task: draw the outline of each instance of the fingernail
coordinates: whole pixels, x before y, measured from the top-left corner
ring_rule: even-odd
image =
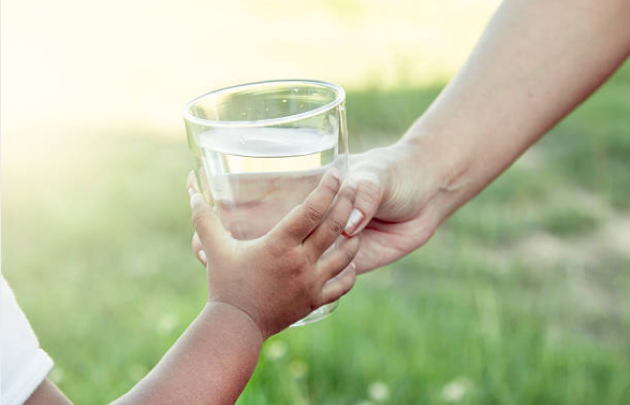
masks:
[[[358,226],[361,222],[363,218],[363,216],[362,212],[355,208],[354,208],[351,213],[348,221],[345,228],[344,232],[348,235],[352,235],[356,230]]]
[[[206,265],[207,261],[207,257],[204,250],[200,250],[199,252],[199,256],[203,264]]]

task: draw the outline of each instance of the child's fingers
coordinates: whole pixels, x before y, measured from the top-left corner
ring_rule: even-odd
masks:
[[[352,263],[343,270],[343,271],[333,278],[327,281],[322,288],[320,305],[324,305],[333,302],[337,300],[351,290],[354,284],[356,277],[356,266]]]
[[[317,227],[308,237],[304,242],[307,251],[315,257],[319,257],[336,241],[338,237],[343,231],[348,220],[353,207],[356,195],[356,186],[352,183],[344,183],[341,188],[333,205],[323,221],[321,221]]]
[[[322,285],[337,275],[349,265],[354,259],[359,249],[360,245],[359,236],[348,238],[343,237],[341,242],[322,257],[318,263],[320,271],[320,281]]]
[[[311,193],[304,202],[291,211],[269,234],[284,237],[288,236],[293,242],[300,243],[306,238],[325,216],[330,206],[334,200],[340,186],[339,173],[337,169],[333,169],[324,175],[320,183]]]
[[[207,257],[205,253],[204,248],[199,237],[197,233],[195,232],[192,239],[192,249],[194,253],[196,258],[206,267]]]
[[[192,213],[192,223],[206,254],[212,255],[214,251],[224,244],[228,237],[220,221],[201,194],[189,188],[190,196],[190,202]]]
[[[195,173],[194,171],[190,171],[187,178],[187,186],[186,186],[189,196],[194,192],[200,192],[198,183],[196,179]],[[207,193],[205,197],[209,200],[209,204],[213,204],[212,195],[208,194]]]

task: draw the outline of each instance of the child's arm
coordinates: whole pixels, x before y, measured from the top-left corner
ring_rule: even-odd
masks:
[[[239,242],[229,237],[212,211],[200,194],[191,189],[191,204],[195,229],[207,254],[207,266],[209,285],[209,301],[192,324],[152,371],[128,393],[116,401],[115,405],[132,404],[234,404],[253,372],[264,340],[307,315],[311,310],[337,299],[351,289],[355,278],[355,269],[351,262],[359,247],[358,238],[344,239],[333,249],[326,251],[338,239],[349,216],[354,201],[355,187],[351,185],[344,186],[341,191],[338,176],[335,172],[326,174],[320,184],[306,200],[265,236],[253,241]],[[49,382],[45,382],[29,400],[28,404],[67,404],[67,399]]]
[[[229,305],[218,303],[208,303],[193,322],[152,371],[125,395],[115,401],[113,405],[134,404],[233,404],[246,384],[256,364],[261,346],[263,341],[258,327],[242,312]],[[66,405],[71,403],[52,382],[46,379],[27,401],[26,405]]]
[[[113,403],[117,405],[133,404],[233,404],[245,386],[255,367],[263,341],[259,328],[246,314],[230,305],[209,302],[185,332],[153,370],[128,393]]]

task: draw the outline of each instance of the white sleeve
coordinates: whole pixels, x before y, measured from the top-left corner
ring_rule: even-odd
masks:
[[[39,346],[38,340],[27,319],[15,300],[15,296],[3,277],[1,277],[0,308],[0,331],[1,341],[0,352],[1,374],[1,405],[22,405],[43,381],[53,366],[52,360]]]

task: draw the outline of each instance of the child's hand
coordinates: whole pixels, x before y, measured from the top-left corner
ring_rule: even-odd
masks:
[[[317,187],[302,204],[293,209],[286,217],[264,236],[258,239],[246,241],[237,241],[229,236],[216,216],[201,194],[197,192],[190,181],[188,186],[194,227],[205,255],[204,259],[208,275],[210,301],[229,304],[246,313],[259,327],[264,339],[282,330],[322,305],[335,301],[351,289],[355,279],[355,267],[352,261],[359,247],[358,237],[339,238],[347,222],[354,203],[356,188],[353,184],[345,184],[341,187],[337,171],[326,173]],[[327,250],[339,239],[332,249]]]

